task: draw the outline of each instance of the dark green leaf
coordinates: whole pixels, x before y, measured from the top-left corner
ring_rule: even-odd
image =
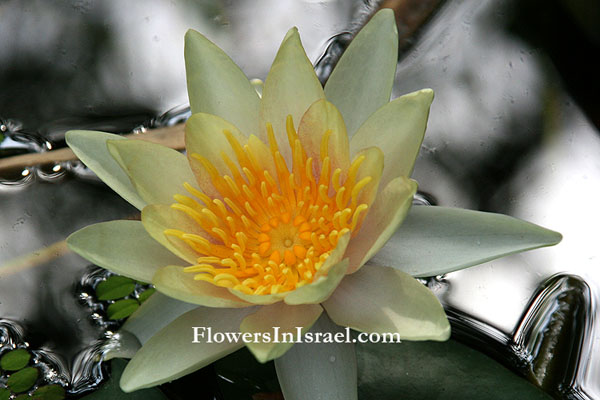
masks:
[[[120,276],[112,276],[107,279],[99,284],[96,288],[96,295],[99,300],[113,300],[123,298],[127,296],[133,292],[135,288],[135,282],[131,279],[126,277]]]
[[[243,348],[213,363],[216,374],[226,379],[218,379],[218,385],[225,399],[238,399],[251,400],[255,398],[264,398],[258,396],[264,395],[266,398],[272,398],[267,396],[281,393],[273,361],[260,364],[245,346]]]
[[[15,349],[4,354],[0,359],[0,368],[7,371],[14,371],[19,370],[23,368],[28,364],[31,357],[30,353],[24,349]]]
[[[20,395],[16,396],[14,400],[31,400],[31,398],[26,394],[22,394]]]
[[[39,373],[37,369],[32,367],[28,367],[12,374],[10,376],[7,381],[7,385],[13,392],[18,393],[23,392],[31,388],[35,383],[38,377]]]
[[[113,320],[117,320],[128,317],[130,315],[139,307],[138,301],[134,299],[127,299],[123,300],[119,300],[108,307],[107,312],[109,319]]]
[[[141,293],[140,294],[138,297],[140,302],[142,303],[148,299],[156,290],[157,289],[152,288],[148,288],[148,289]]]
[[[9,400],[9,398],[11,394],[10,390],[9,390],[5,388],[0,388],[0,400]]]
[[[81,400],[167,400],[167,397],[157,388],[144,389],[129,393],[124,393],[119,386],[120,377],[128,361],[121,359],[113,359],[111,362],[111,376],[108,381],[104,384],[95,392],[86,396]]]
[[[35,390],[32,396],[32,400],[63,400],[65,397],[65,391],[63,387],[59,385],[50,385],[46,386],[42,386]]]
[[[406,342],[395,344],[377,344],[369,343],[356,345],[358,366],[359,398],[364,400],[377,399],[395,399],[400,397],[404,400],[441,399],[530,400],[550,400],[551,397],[529,382],[483,354],[453,340],[445,342]]]

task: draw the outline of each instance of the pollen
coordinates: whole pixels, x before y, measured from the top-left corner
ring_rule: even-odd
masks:
[[[184,213],[199,225],[205,236],[174,229],[165,230],[165,235],[178,238],[198,254],[196,264],[183,270],[194,274],[194,278],[251,295],[266,295],[290,291],[312,282],[317,272],[334,249],[340,237],[348,233],[352,235],[357,233],[370,205],[359,202],[360,194],[372,179],[368,176],[357,181],[358,172],[366,157],[358,155],[345,172],[338,168],[332,171],[332,162],[328,150],[331,130],[322,133],[318,168],[301,143],[291,117],[287,116],[286,124],[287,135],[292,157],[288,167],[279,149],[271,124],[267,123],[268,145],[263,144],[265,151],[261,151],[254,142],[243,145],[227,130],[222,131],[237,158],[233,161],[224,153],[220,154],[232,174],[222,176],[210,161],[198,154],[190,154],[207,172],[220,197],[213,199],[187,183],[183,184],[189,195],[174,195],[175,202],[171,207]],[[275,166],[271,169],[263,167],[269,163]],[[261,160],[267,156],[272,160]]]

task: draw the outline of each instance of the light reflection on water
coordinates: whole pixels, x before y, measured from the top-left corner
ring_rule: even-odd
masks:
[[[599,216],[594,206],[600,199],[600,141],[598,133],[556,83],[556,76],[545,57],[505,30],[511,1],[449,1],[398,66],[394,97],[426,86],[436,90],[427,135],[414,173],[422,191],[441,205],[504,212],[562,232],[565,240],[559,246],[497,260],[475,268],[451,274],[429,284],[450,310],[459,310],[455,322],[461,318],[472,331],[484,330],[488,341],[512,339],[536,288],[558,271],[582,276],[591,289],[592,304],[597,302],[600,280],[593,218]],[[182,108],[155,119],[151,117],[187,101],[182,55],[184,31],[190,26],[206,34],[229,53],[250,77],[264,78],[282,36],[291,25],[298,25],[310,58],[315,61],[326,46],[326,39],[349,28],[353,9],[351,1],[304,2],[265,0],[254,2],[152,2],[75,2],[78,6],[34,0],[29,8],[14,0],[0,4],[0,37],[18,31],[17,40],[1,42],[0,53],[6,62],[0,68],[0,84],[3,76],[11,77],[9,96],[0,95],[0,116],[11,119],[10,131],[43,132],[23,142],[4,140],[0,149],[20,147],[25,151],[39,151],[46,141],[60,143],[65,129],[78,128],[123,131],[166,125],[186,117]],[[131,216],[133,209],[98,183],[86,169],[76,164],[62,165],[59,171],[32,169],[12,177],[17,186],[0,185],[0,263],[64,239],[71,232],[89,223]],[[0,277],[0,316],[26,322],[39,318],[40,309],[85,321],[87,314],[68,296],[84,265],[78,257],[66,256],[21,276]],[[101,336],[95,327],[64,322],[74,335],[68,346],[55,342],[49,331],[45,345],[63,351],[66,360],[73,360],[78,351]],[[600,354],[591,352],[580,384],[591,398],[600,398]],[[32,62],[31,73],[39,70],[48,58],[52,61],[42,87],[15,79],[15,71]],[[62,103],[41,98],[40,91],[65,99]],[[600,341],[600,332],[597,327],[588,338],[590,344]],[[97,47],[89,54],[84,47],[90,40]],[[48,83],[58,76],[62,88]],[[86,34],[80,42],[76,38],[77,29]],[[88,180],[72,180],[66,172]],[[597,317],[595,306],[588,322]],[[76,116],[93,115],[94,121]],[[12,23],[1,15],[13,15]]]

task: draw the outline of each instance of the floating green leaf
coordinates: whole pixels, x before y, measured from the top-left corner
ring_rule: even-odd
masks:
[[[439,399],[534,400],[551,400],[550,396],[529,382],[483,354],[453,340],[445,342],[406,342],[395,344],[357,344],[356,349],[358,366],[359,398],[364,400],[377,399],[396,399],[400,393],[403,400]]]
[[[167,400],[167,398],[159,389],[155,388],[139,390],[132,393],[125,393],[119,388],[119,383],[122,373],[128,361],[121,359],[113,359],[111,362],[111,376],[108,381],[95,392],[86,396],[81,400]]]
[[[120,300],[110,305],[107,310],[108,318],[112,320],[117,320],[125,318],[132,314],[140,305],[137,300],[133,299],[123,299],[125,300]]]
[[[11,394],[10,390],[9,390],[5,388],[0,388],[0,400],[9,400]]]
[[[140,302],[141,303],[145,302],[154,292],[155,294],[156,289],[152,288],[150,288],[139,294],[138,298]]]
[[[16,396],[14,400],[31,400],[31,398],[26,394],[22,394],[20,395]]]
[[[225,399],[252,399],[254,395],[261,393],[281,393],[273,362],[262,363],[258,363],[254,357],[246,347],[245,347],[217,361],[213,365],[217,374],[226,379],[218,379],[218,386]]]
[[[30,353],[24,349],[15,349],[4,354],[0,359],[0,368],[6,371],[14,371],[19,370],[25,367],[28,363],[31,357]]]
[[[96,294],[99,300],[114,300],[126,297],[134,291],[135,287],[135,282],[131,279],[126,277],[120,276],[112,276],[107,279],[99,284],[96,288]]]
[[[10,375],[7,381],[7,385],[13,392],[18,393],[23,392],[31,388],[35,383],[38,377],[39,373],[38,369],[32,367],[28,367],[21,370]]]
[[[63,400],[65,397],[65,391],[63,387],[59,385],[50,385],[46,386],[42,386],[35,390],[32,396],[32,400]]]

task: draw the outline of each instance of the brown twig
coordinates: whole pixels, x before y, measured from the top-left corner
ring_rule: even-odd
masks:
[[[20,272],[41,265],[45,264],[70,252],[66,244],[65,239],[40,249],[34,251],[28,254],[8,261],[0,266],[0,277],[5,277],[12,274]]]

